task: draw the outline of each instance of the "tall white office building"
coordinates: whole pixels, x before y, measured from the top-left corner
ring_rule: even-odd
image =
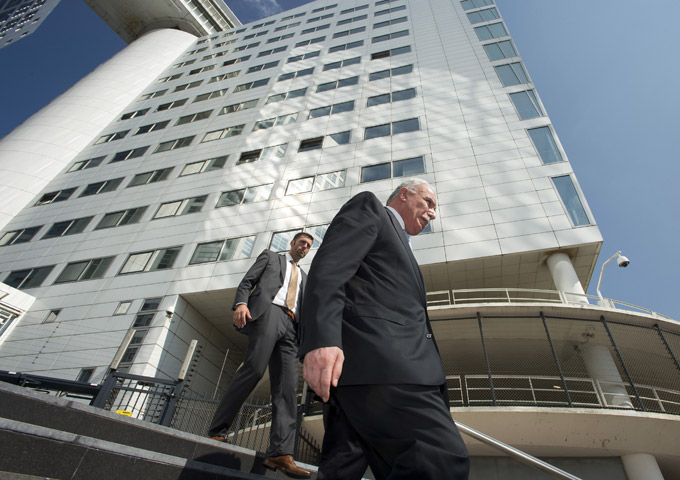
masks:
[[[671,418],[666,431],[679,440],[680,386],[680,330],[675,323],[643,308],[634,313],[585,295],[603,240],[562,146],[493,0],[319,0],[245,26],[231,15],[232,28],[214,27],[218,33],[203,35],[194,27],[153,23],[128,35],[131,44],[0,142],[0,191],[9,200],[0,209],[0,275],[5,319],[0,335],[0,369],[99,382],[131,329],[132,341],[123,345],[122,371],[174,379],[191,339],[201,346],[190,382],[194,391],[208,392],[225,387],[240,362],[246,340],[231,326],[231,304],[237,284],[262,249],[284,250],[295,233],[305,229],[314,236],[316,249],[338,208],[358,191],[370,190],[384,200],[406,175],[426,178],[438,192],[438,215],[428,231],[411,240],[428,288],[431,313],[449,379],[455,418],[546,457],[605,458],[593,471],[630,473],[632,468],[675,468],[680,460],[670,447],[647,448],[654,439],[654,425]],[[615,439],[617,431],[647,425],[636,444]],[[92,6],[119,32],[123,22]],[[491,455],[483,444],[469,443],[472,455]],[[652,374],[644,365],[651,360],[664,367]],[[603,435],[610,439],[607,449],[594,444]],[[314,248],[302,264],[308,267]]]
[[[0,48],[4,47],[34,32],[51,12],[58,4],[60,0],[0,0]]]

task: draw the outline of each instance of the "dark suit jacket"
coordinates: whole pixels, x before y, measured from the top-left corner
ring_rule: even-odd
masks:
[[[286,267],[286,254],[278,254],[266,248],[257,258],[255,262],[246,273],[238,287],[232,309],[236,308],[238,303],[247,303],[253,322],[257,320],[265,314],[271,306],[274,298],[284,283]],[[300,269],[302,277],[296,310],[296,321],[300,321],[301,305],[307,277],[306,273]]]
[[[446,379],[427,315],[425,286],[419,268],[403,231],[394,215],[385,208],[371,192],[363,192],[350,199],[334,218],[310,267],[309,284],[303,301],[299,356],[320,347],[336,346],[343,349],[345,360],[339,385],[399,384],[442,385]]]

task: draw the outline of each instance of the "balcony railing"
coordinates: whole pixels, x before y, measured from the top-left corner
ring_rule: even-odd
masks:
[[[588,304],[604,308],[617,309],[643,313],[656,318],[671,320],[671,318],[649,309],[624,302],[607,298],[601,299],[597,296],[553,290],[510,288],[488,288],[484,289],[462,289],[435,291],[427,293],[428,308],[459,306],[483,303],[506,303],[510,304],[525,303],[545,303],[579,305]]]

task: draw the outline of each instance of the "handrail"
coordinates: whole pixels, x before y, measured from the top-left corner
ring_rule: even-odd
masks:
[[[478,289],[460,289],[433,291],[426,292],[428,299],[427,303],[429,308],[467,305],[475,303],[543,303],[589,305],[615,309],[619,308],[623,310],[636,310],[656,318],[672,320],[672,318],[649,309],[621,301],[607,298],[601,300],[599,297],[587,294],[554,290],[517,288],[482,288]],[[512,297],[511,293],[516,293],[532,294],[532,296]],[[461,298],[461,294],[477,294],[479,295]],[[487,296],[496,292],[499,295]],[[429,297],[435,297],[432,301]]]
[[[461,432],[485,444],[503,452],[519,461],[539,470],[553,475],[559,478],[570,480],[581,480],[581,479],[548,463],[500,441],[468,426],[456,421],[456,425]]]

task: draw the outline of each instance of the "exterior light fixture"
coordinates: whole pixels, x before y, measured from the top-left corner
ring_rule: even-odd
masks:
[[[621,254],[621,250],[612,255],[609,259],[603,263],[597,286],[597,293],[599,297],[600,301],[600,305],[605,306],[610,306],[606,300],[603,297],[601,293],[600,288],[603,276],[604,270],[607,264],[616,258],[618,266],[624,268],[630,264],[630,260],[626,257]]]

